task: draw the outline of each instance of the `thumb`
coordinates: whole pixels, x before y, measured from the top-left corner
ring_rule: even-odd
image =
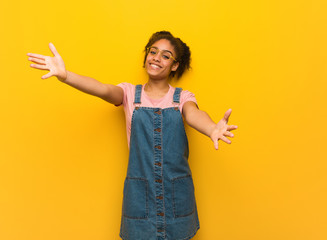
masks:
[[[218,149],[218,138],[214,140],[214,146],[217,151]]]

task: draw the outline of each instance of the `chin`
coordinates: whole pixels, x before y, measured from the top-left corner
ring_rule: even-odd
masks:
[[[168,78],[164,76],[163,76],[160,74],[152,74],[148,72],[147,73],[147,74],[149,77],[150,78],[153,80],[160,80]]]

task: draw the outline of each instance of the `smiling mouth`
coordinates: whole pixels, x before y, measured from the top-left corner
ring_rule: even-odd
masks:
[[[160,69],[161,67],[157,65],[150,63],[149,66],[150,64],[151,68],[156,69]]]

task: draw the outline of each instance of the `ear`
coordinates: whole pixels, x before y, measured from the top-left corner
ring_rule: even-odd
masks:
[[[179,62],[175,62],[172,66],[171,71],[176,71],[179,65]]]

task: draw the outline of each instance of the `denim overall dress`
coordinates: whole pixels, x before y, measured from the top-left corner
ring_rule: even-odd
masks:
[[[188,145],[188,140],[185,132],[183,120],[179,107],[181,88],[176,88],[172,99],[175,107],[161,108],[141,107],[141,97],[142,85],[138,84],[135,89],[134,109],[132,114],[129,159],[126,177],[124,183],[122,213],[120,232],[120,237],[125,240],[187,240],[192,238],[200,227],[194,192],[194,188],[192,176],[188,161],[189,150]]]

